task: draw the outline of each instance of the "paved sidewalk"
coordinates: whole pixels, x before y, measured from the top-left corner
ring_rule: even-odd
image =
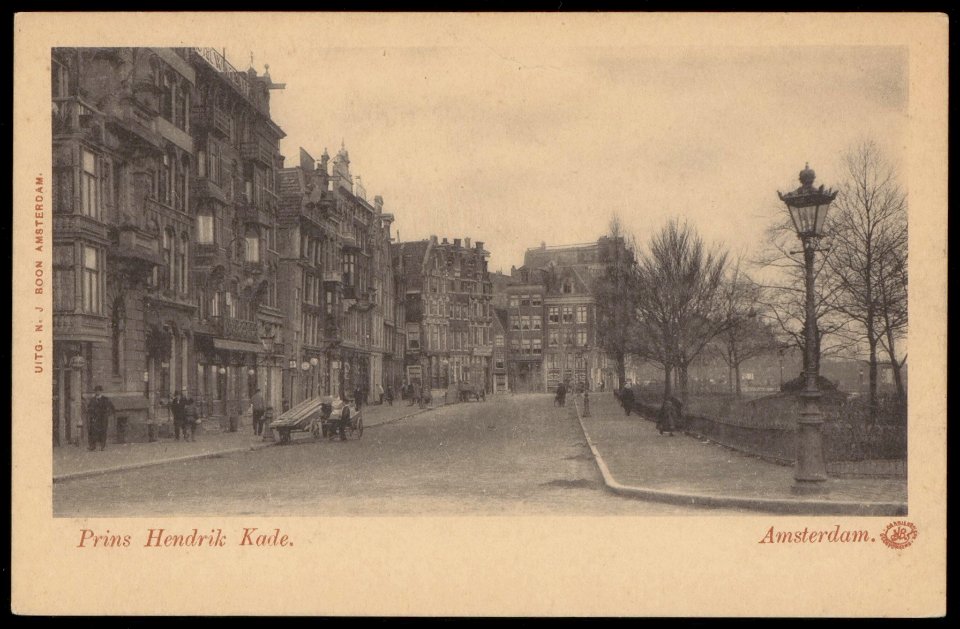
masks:
[[[577,413],[608,489],[623,495],[678,504],[695,504],[786,513],[880,515],[901,515],[906,513],[907,484],[905,479],[855,478],[832,478],[825,482],[825,492],[815,495],[797,495],[792,492],[793,467],[775,464],[681,433],[672,437],[659,435],[653,422],[633,414],[627,418],[611,393],[591,395],[591,417],[583,418],[578,398]]]
[[[216,429],[210,432],[201,429],[195,442],[177,441],[171,438],[164,438],[152,443],[130,443],[124,444],[108,443],[104,451],[91,451],[71,445],[53,448],[53,478],[54,482],[149,466],[225,455],[229,453],[255,450],[278,445],[273,441],[265,441],[261,438],[253,435],[251,427],[245,426],[241,431],[232,433]],[[364,428],[370,428],[398,421],[441,406],[437,404],[424,409],[401,402],[391,405],[369,405],[363,408]],[[313,440],[307,432],[294,432],[293,441]]]

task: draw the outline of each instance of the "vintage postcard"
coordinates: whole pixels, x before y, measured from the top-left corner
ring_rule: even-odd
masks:
[[[12,611],[27,615],[621,616],[937,616],[945,614],[946,517],[947,17],[934,14],[378,14],[266,13],[29,13],[16,16],[13,241],[13,442]]]

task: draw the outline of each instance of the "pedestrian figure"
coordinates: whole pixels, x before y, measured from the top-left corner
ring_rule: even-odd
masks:
[[[394,396],[393,389],[391,385],[388,385],[386,389],[386,399],[389,405],[392,406]]]
[[[109,417],[114,411],[114,407],[111,401],[106,397],[102,395],[102,387],[97,384],[94,395],[87,404],[87,419],[89,424],[88,433],[89,444],[88,449],[92,452],[98,445],[101,452],[105,449]]]
[[[259,437],[262,433],[263,427],[263,418],[266,407],[264,399],[259,388],[257,388],[251,400],[253,423],[254,434]]]
[[[182,399],[183,410],[184,432],[184,437],[186,441],[194,442],[195,441],[198,418],[197,410],[195,402],[193,398],[188,395]]]
[[[354,392],[354,401],[358,411],[361,409],[363,392],[361,385],[357,385]]]
[[[600,392],[604,392],[605,390],[605,382],[606,381],[602,380],[600,382]]]
[[[186,440],[186,433],[184,407],[184,399],[178,390],[173,395],[168,407],[172,416],[174,429],[175,440],[179,441],[182,433]]]
[[[378,401],[381,406],[384,403],[385,391],[381,383],[377,383],[377,389]]]
[[[682,408],[682,403],[675,397],[671,396],[664,400],[660,410],[657,427],[659,434],[666,432],[673,436],[678,424],[678,421],[681,416]]]
[[[620,402],[625,412],[628,417],[633,409],[635,398],[632,386],[628,381],[621,391],[619,397]]]
[[[421,392],[420,399],[420,408],[424,408],[430,405],[432,401],[432,396],[431,391],[429,387],[424,387]]]
[[[420,403],[421,392],[419,383],[414,382],[411,386],[412,391],[410,397],[411,400],[409,405],[412,406]]]
[[[558,386],[556,393],[555,404],[561,407],[565,407],[565,398],[567,390],[565,383],[561,382]]]

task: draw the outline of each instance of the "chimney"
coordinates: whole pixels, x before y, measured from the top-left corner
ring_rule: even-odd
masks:
[[[449,245],[448,240],[445,236],[442,240],[442,244],[447,245],[448,243]]]
[[[435,235],[431,235],[430,237],[430,241],[432,245],[436,246],[438,242],[438,237]]]
[[[461,247],[462,242],[460,238],[455,238],[454,241],[454,246],[458,248]]]
[[[475,244],[476,248],[478,251],[482,251],[483,249],[483,244],[485,244],[481,241],[477,241]]]
[[[540,249],[544,250],[546,249],[546,245],[545,241],[541,241]]]
[[[376,195],[374,198],[374,204],[378,212],[378,213],[382,213],[384,202],[382,195]]]
[[[471,242],[470,238],[465,238],[464,241],[465,245],[464,245],[468,250],[471,246]]]

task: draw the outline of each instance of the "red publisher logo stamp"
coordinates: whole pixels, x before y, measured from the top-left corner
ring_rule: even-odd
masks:
[[[913,523],[905,521],[894,521],[887,525],[884,530],[880,535],[881,540],[887,547],[895,549],[903,549],[908,547],[914,542],[919,532]]]

